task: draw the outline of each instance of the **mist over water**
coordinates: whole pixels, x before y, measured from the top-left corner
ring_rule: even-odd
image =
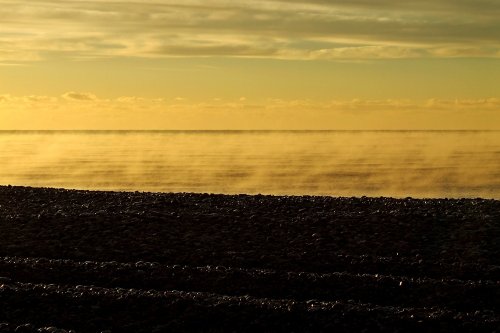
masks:
[[[267,194],[355,196],[430,197],[471,197],[500,198],[500,131],[249,131],[52,131],[0,131],[0,184],[86,189],[179,192],[195,192]]]

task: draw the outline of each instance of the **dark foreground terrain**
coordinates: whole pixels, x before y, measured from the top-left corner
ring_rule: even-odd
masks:
[[[319,332],[500,332],[500,201],[479,199],[433,200],[370,198],[293,197],[235,195],[123,193],[79,191],[14,187],[0,187],[0,332],[99,332],[244,331]]]

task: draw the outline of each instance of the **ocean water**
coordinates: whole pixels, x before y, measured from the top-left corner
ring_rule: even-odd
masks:
[[[500,131],[2,131],[0,135],[0,184],[88,189],[167,192],[193,192],[304,195],[422,197],[469,197],[500,198]]]

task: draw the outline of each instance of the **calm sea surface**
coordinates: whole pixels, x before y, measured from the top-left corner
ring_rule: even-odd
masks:
[[[134,131],[52,131],[48,132],[18,131],[2,131],[0,135],[0,184],[88,189],[190,192],[333,195],[337,196],[452,197],[473,197],[500,198],[500,131],[250,131],[160,131],[156,132]]]

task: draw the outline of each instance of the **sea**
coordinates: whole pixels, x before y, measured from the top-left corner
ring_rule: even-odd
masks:
[[[0,185],[14,185],[76,189],[127,191],[217,193],[233,194],[312,195],[432,198],[473,198],[477,197],[500,199],[500,131],[0,131]]]

